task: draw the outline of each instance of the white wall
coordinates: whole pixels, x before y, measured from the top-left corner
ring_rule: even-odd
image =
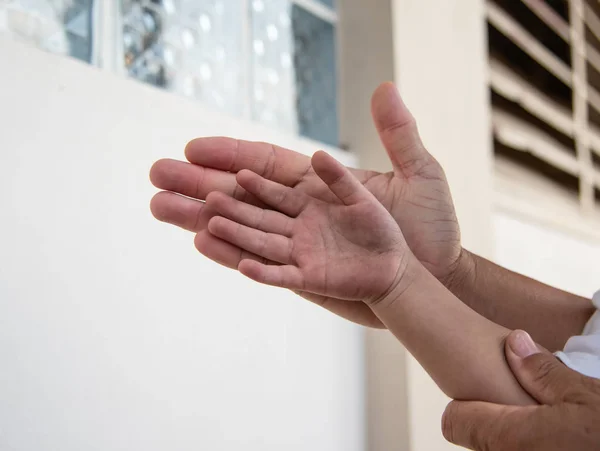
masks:
[[[395,65],[396,79],[407,104],[417,119],[425,144],[443,166],[448,177],[462,231],[463,245],[479,254],[490,256],[492,252],[491,208],[492,204],[492,155],[490,125],[490,106],[488,97],[486,31],[483,0],[392,0],[393,8]],[[410,449],[416,451],[434,451],[454,448],[444,440],[441,431],[441,416],[448,400],[412,357],[408,357],[406,367],[408,402],[406,407],[410,421]]]
[[[556,287],[586,297],[591,297],[600,287],[600,243],[527,221],[509,213],[497,212],[493,218],[496,248],[495,257],[496,262],[508,268]]]
[[[309,153],[318,146],[206,111],[194,103],[68,60],[39,52],[0,38],[0,57],[3,62],[0,74],[0,241],[0,449],[9,451],[156,450],[307,450],[348,451],[364,449],[363,363],[361,330],[285,292],[256,285],[207,261],[194,250],[190,234],[154,221],[147,205],[154,191],[146,176],[153,161],[161,157],[181,158],[185,142],[195,136],[220,134],[276,141]]]
[[[340,128],[341,139],[358,157],[361,167],[386,172],[392,169],[389,158],[382,145],[371,116],[371,97],[376,87],[384,81],[394,80],[394,57],[393,24],[391,14],[392,4],[390,0],[344,0],[339,2],[341,23],[340,32],[341,63],[340,80],[341,89]],[[390,332],[370,329],[365,331],[367,430],[367,450],[372,451],[408,451],[410,434],[405,361],[407,357],[406,350]]]

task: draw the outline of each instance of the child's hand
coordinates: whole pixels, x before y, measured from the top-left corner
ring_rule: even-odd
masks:
[[[265,209],[250,205],[218,192],[209,194],[206,203],[220,214],[210,220],[208,227],[211,234],[240,248],[279,265],[267,264],[248,259],[241,261],[238,267],[239,271],[258,282],[290,289],[350,300],[360,300],[372,304],[382,300],[389,294],[403,287],[402,281],[408,266],[414,259],[396,222],[379,202],[346,168],[324,152],[317,152],[312,159],[313,169],[342,203],[334,204],[315,199],[298,190],[275,183],[247,170],[237,173],[237,180],[240,186],[273,209]]]

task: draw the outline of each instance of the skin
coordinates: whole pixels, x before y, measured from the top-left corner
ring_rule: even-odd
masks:
[[[291,188],[268,180],[247,170],[237,173],[237,182],[245,191],[264,204],[264,208],[253,206],[221,193],[210,193],[205,204],[216,213],[207,224],[210,234],[252,255],[239,262],[238,271],[260,283],[337,299],[348,304],[364,303],[377,317],[408,349],[420,362],[447,395],[459,399],[481,399],[512,404],[530,404],[534,401],[523,391],[512,375],[502,356],[502,343],[508,331],[482,317],[467,307],[442,286],[417,259],[409,248],[399,227],[389,213],[350,171],[324,152],[316,152],[311,161],[313,169],[335,197],[336,201],[325,201],[311,197],[298,188]],[[472,343],[471,336],[478,336],[478,343]],[[202,245],[202,235],[196,239]]]
[[[297,291],[303,291],[347,301],[362,301],[369,305],[374,305],[382,300],[400,284],[409,260],[413,257],[397,224],[385,209],[348,170],[324,152],[317,152],[312,160],[315,171],[339,201],[327,202],[313,198],[301,191],[265,179],[249,171],[243,171],[237,174],[238,184],[270,208],[252,206],[220,193],[210,193],[206,204],[218,214],[209,221],[208,230],[213,235],[264,260],[249,258],[242,260],[238,266],[239,271],[256,281]]]
[[[566,367],[551,354],[538,348],[527,333],[514,330],[506,340],[506,356],[511,368],[520,383],[538,402],[538,406],[519,407],[480,402],[451,402],[444,413],[442,427],[445,438],[454,444],[478,451],[517,451],[524,450],[565,451],[569,450],[588,451],[597,450],[600,442],[600,381],[580,374]]]
[[[210,192],[218,191],[250,204],[261,205],[258,200],[237,184],[235,173],[247,169],[283,185],[292,186],[317,199],[334,202],[339,202],[313,170],[309,157],[274,145],[223,138],[201,138],[190,142],[184,151],[189,163],[172,160],[159,160],[151,169],[150,176],[152,183],[163,191],[152,199],[151,210],[156,218],[197,233],[196,246],[200,252],[209,258],[231,268],[236,268],[242,259],[259,259],[216,238],[207,232],[207,226],[214,212],[202,202]],[[353,174],[391,214],[401,228],[413,252],[431,273],[440,279],[448,277],[458,263],[461,252],[460,233],[448,185],[442,167],[425,149],[420,139],[415,121],[406,108],[393,85],[389,83],[381,86],[375,94],[372,108],[376,126],[394,169],[388,173],[351,169]],[[335,297],[318,295],[300,291],[301,296],[349,320],[368,327],[385,328],[383,324],[364,303],[349,304]]]
[[[426,269],[468,306],[488,319],[509,329],[521,328],[528,330],[536,341],[551,350],[561,349],[569,337],[580,333],[594,310],[589,300],[553,288],[500,267],[463,249],[460,243],[460,231],[444,171],[422,144],[415,121],[392,84],[386,82],[375,91],[372,101],[373,120],[393,169],[386,173],[351,169],[352,174],[368,189],[399,225],[412,252]],[[237,184],[235,175],[246,168],[270,180],[299,190],[317,199],[330,202],[339,202],[313,170],[309,157],[271,144],[221,138],[197,138],[188,144],[185,151],[188,162],[161,160],[155,163],[150,172],[151,182],[162,191],[152,199],[151,208],[155,218],[197,233],[195,243],[200,253],[221,264],[235,269],[242,259],[261,259],[218,238],[208,232],[208,223],[215,214],[204,202],[210,192],[221,192],[252,205],[261,205],[257,199]],[[299,291],[301,296],[347,319],[369,327],[382,328],[386,327],[365,303],[349,303],[335,297]]]
[[[538,449],[536,440],[545,443],[543,435],[554,437],[553,446],[561,443],[559,434],[566,430],[577,430],[586,415],[597,413],[597,406],[576,408],[562,398],[561,407],[553,410],[554,421],[543,422],[548,408],[512,409],[501,404],[529,404],[534,400],[513,389],[515,379],[505,378],[501,365],[499,373],[484,375],[473,381],[498,379],[508,383],[507,393],[517,394],[518,400],[500,401],[507,394],[479,393],[480,387],[466,394],[457,382],[461,376],[436,371],[436,357],[460,350],[454,362],[445,362],[443,367],[451,368],[477,361],[485,368],[498,362],[496,350],[503,346],[508,330],[498,325],[529,330],[536,342],[551,350],[561,349],[569,337],[580,333],[594,310],[589,300],[553,288],[500,267],[463,249],[460,243],[460,232],[444,171],[425,148],[418,134],[416,123],[392,84],[386,82],[375,91],[372,102],[373,119],[383,145],[389,155],[393,170],[387,173],[349,169],[391,215],[401,229],[412,254],[422,265],[408,265],[404,276],[421,282],[408,284],[421,295],[419,310],[406,296],[411,290],[402,290],[404,298],[393,291],[385,298],[394,302],[352,302],[327,294],[316,294],[296,289],[300,295],[349,320],[371,327],[387,327],[405,342],[447,394],[458,399],[486,399],[498,404],[452,403],[444,423],[446,436],[453,441],[478,449]],[[160,160],[151,168],[151,182],[162,191],[152,199],[151,210],[157,219],[196,233],[195,243],[199,251],[209,258],[228,267],[237,268],[242,260],[273,264],[277,263],[236,246],[212,234],[208,224],[218,213],[205,202],[210,192],[222,193],[250,205],[265,207],[263,203],[237,183],[236,174],[247,169],[270,180],[303,192],[315,199],[332,203],[341,203],[314,170],[308,157],[271,144],[242,141],[229,138],[200,138],[190,142],[184,150],[188,161]],[[439,331],[441,327],[451,327],[459,317],[467,321],[458,323],[472,325],[468,335],[478,337],[477,343]],[[520,381],[540,403],[550,401],[525,382],[507,350],[508,360]],[[531,412],[535,412],[536,434],[529,434],[526,426]],[[547,365],[542,365],[538,375],[532,370],[527,373],[543,381]],[[444,286],[462,300],[462,304],[454,302],[454,297],[441,294]],[[470,316],[475,311],[489,319],[489,325]],[[432,324],[432,318],[437,321],[437,329],[423,332],[423,325]],[[415,267],[427,269],[428,276],[415,274]],[[411,341],[415,330],[420,331],[422,340]],[[473,349],[484,350],[474,361]],[[433,343],[429,350],[422,348],[423,341]],[[434,311],[444,311],[445,316],[431,316]],[[519,432],[511,435],[506,434],[509,427]],[[411,311],[421,312],[409,321]],[[445,337],[450,340],[431,342],[436,338]],[[452,425],[452,436],[447,431],[448,423]],[[579,396],[590,395],[581,388]],[[480,337],[485,337],[485,343],[480,347]],[[485,439],[491,433],[495,442]],[[423,353],[433,356],[431,363]],[[513,437],[504,443],[502,437]],[[481,335],[486,327],[490,333]]]

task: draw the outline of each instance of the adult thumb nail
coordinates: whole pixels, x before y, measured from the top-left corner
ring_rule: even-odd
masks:
[[[524,331],[519,330],[512,333],[508,338],[509,342],[508,344],[510,349],[520,358],[525,358],[540,352],[539,348],[537,346],[532,339],[528,333]]]

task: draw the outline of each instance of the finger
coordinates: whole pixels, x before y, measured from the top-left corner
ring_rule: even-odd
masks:
[[[223,217],[217,216],[209,220],[208,229],[211,234],[231,244],[261,257],[284,264],[288,264],[292,262],[292,243],[290,239],[281,235],[266,233],[240,224]]]
[[[506,406],[481,402],[468,402],[452,401],[447,407],[442,418],[442,431],[445,438],[453,444],[475,450],[503,451],[524,450],[554,450],[565,449],[554,447],[561,442],[553,432],[559,430],[559,414],[549,406],[530,406],[526,407]]]
[[[233,269],[237,269],[242,260],[253,260],[266,265],[274,263],[243,250],[210,234],[207,230],[203,230],[196,235],[194,242],[198,251],[208,258],[226,267]],[[346,301],[305,292],[295,292],[300,296],[329,311],[343,318],[366,327],[381,329],[386,329],[382,322],[376,317],[368,306],[361,302]]]
[[[163,191],[156,194],[152,199],[150,203],[150,208],[154,217],[160,221],[166,222],[192,232],[197,232],[206,227],[210,218],[214,215],[202,202],[195,200],[167,191]]]
[[[242,170],[237,175],[237,181],[244,189],[265,204],[291,217],[296,217],[304,209],[308,202],[308,198],[305,194],[298,191],[262,177],[257,174],[247,170]]]
[[[237,268],[240,272],[251,279],[260,283],[292,290],[303,290],[304,286],[304,279],[299,268],[291,265],[267,265],[251,260],[242,260]]]
[[[268,261],[264,258],[258,256],[231,244],[213,235],[206,229],[204,229],[196,234],[194,241],[196,249],[202,254],[215,262],[232,269],[236,269],[242,260],[254,260],[266,264],[273,264],[273,262]]]
[[[199,166],[188,163],[175,160],[165,159],[155,162],[150,171],[150,180],[157,188],[182,194],[188,197],[204,200],[209,193],[215,191],[221,192],[245,201],[252,201],[245,197],[246,193],[241,190],[235,179],[235,174],[228,173],[223,171]]]
[[[293,219],[285,215],[275,211],[261,208],[234,199],[222,193],[214,192],[207,196],[206,205],[220,215],[233,221],[264,232],[277,234],[290,237],[293,226]]]
[[[223,137],[197,138],[187,144],[185,151],[186,158],[192,163],[206,167],[234,173],[247,169],[268,179],[287,186],[292,186],[298,183],[310,169],[310,159],[304,155],[284,148],[267,143],[246,141]]]
[[[505,352],[507,360],[518,381],[524,389],[540,403],[553,405],[564,401],[568,402],[570,398],[577,395],[577,389],[585,385],[582,381],[584,376],[568,368],[553,355],[547,352],[541,352],[537,346],[526,332],[518,330],[510,333],[505,342]]]
[[[338,299],[306,292],[297,292],[298,295],[331,312],[345,319],[363,326],[378,329],[386,329],[385,325],[379,320],[368,306],[362,302],[342,300]]]
[[[317,174],[328,186],[340,201],[346,205],[352,205],[365,200],[371,200],[372,196],[356,177],[353,176],[349,169],[344,166],[324,151],[319,151],[314,154],[311,161],[313,168]]]
[[[389,156],[397,174],[407,177],[418,175],[425,171],[435,170],[443,173],[437,165],[429,165],[433,160],[423,144],[418,131],[416,121],[404,103],[395,85],[391,83],[384,83],[377,88],[373,95],[371,105],[373,119],[381,140]]]

